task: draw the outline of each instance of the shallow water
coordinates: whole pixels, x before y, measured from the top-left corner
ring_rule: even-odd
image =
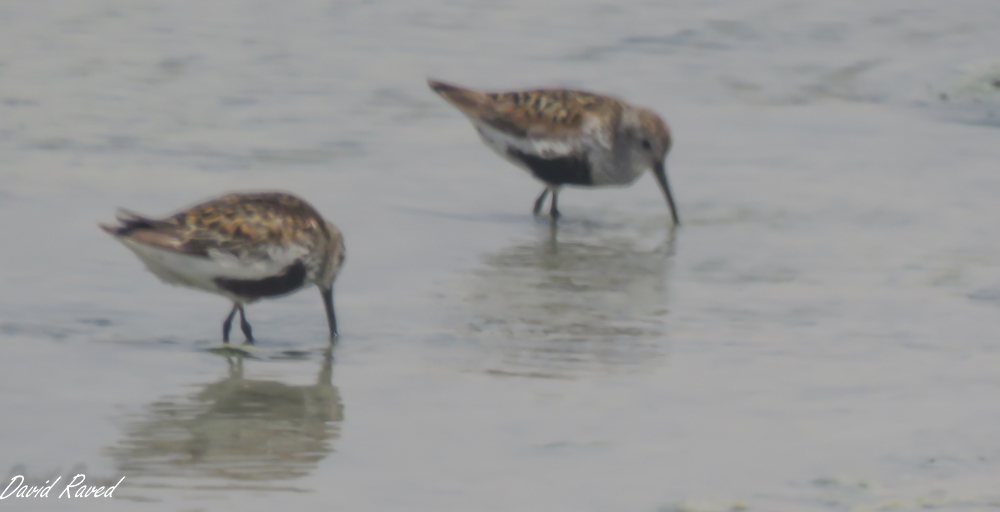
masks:
[[[812,3],[758,0],[750,2],[308,2],[23,2],[0,7],[0,345],[0,469],[38,481],[85,472],[89,483],[123,481],[113,500],[6,499],[0,505],[15,510],[271,510],[275,509],[636,511],[985,510],[1000,507],[998,314],[1000,310],[1000,143],[999,6],[987,0]],[[309,200],[345,232],[349,259],[334,291],[343,338],[328,351],[321,301],[314,290],[249,308],[259,347],[247,357],[214,350],[227,304],[215,297],[161,285],[130,253],[96,228],[119,206],[157,215],[229,190],[288,189]],[[485,89],[560,84],[609,92],[661,112],[676,134],[668,168],[684,226],[671,231],[666,204],[649,176],[627,189],[564,191],[558,227],[529,215],[539,185],[481,144],[465,119],[426,88],[427,75]]]

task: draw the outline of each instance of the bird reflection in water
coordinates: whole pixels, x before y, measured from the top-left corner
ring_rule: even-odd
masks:
[[[163,479],[194,479],[189,485],[200,487],[206,485],[206,479],[223,479],[266,490],[263,481],[299,478],[312,472],[320,461],[333,450],[331,441],[338,437],[343,410],[338,390],[332,383],[332,352],[327,348],[316,384],[304,386],[294,386],[274,381],[244,379],[242,357],[228,357],[229,371],[226,378],[206,386],[199,392],[185,397],[168,397],[150,405],[127,422],[125,438],[109,450],[121,473],[155,487],[188,485],[180,481],[167,482]],[[217,480],[213,484],[226,486]]]
[[[657,247],[641,248],[638,244],[655,236],[663,240],[663,226],[659,226],[656,234],[607,229],[584,224],[563,226],[552,224],[541,230],[539,241],[516,246],[485,256],[485,266],[478,271],[468,300],[474,319],[469,325],[471,336],[482,348],[487,356],[478,358],[487,373],[541,377],[568,378],[599,374],[632,372],[660,364],[666,357],[665,326],[669,264],[673,250],[674,230],[670,229],[664,242]]]

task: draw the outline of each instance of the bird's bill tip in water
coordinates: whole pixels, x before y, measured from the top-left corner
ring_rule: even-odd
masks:
[[[679,219],[666,174],[665,163],[663,162],[657,162],[654,167],[654,173],[669,206],[673,221],[675,225],[679,225]]]

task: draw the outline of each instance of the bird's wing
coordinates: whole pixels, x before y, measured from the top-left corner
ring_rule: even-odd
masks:
[[[516,92],[490,93],[472,90],[431,80],[430,87],[458,108],[475,122],[484,124],[513,138],[558,141],[569,139],[591,138],[602,144],[610,147],[611,141],[607,128],[614,125],[620,117],[623,107],[617,99],[582,91],[557,89],[542,89]]]
[[[101,226],[123,241],[139,255],[152,255],[163,264],[181,270],[202,272],[237,279],[253,279],[276,275],[311,252],[317,231],[324,231],[324,222],[310,206],[291,196],[280,194],[231,194],[200,204],[163,219],[154,219],[121,210],[118,219],[122,226]]]

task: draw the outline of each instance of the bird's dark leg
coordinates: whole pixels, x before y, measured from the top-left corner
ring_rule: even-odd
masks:
[[[230,312],[224,321],[222,325],[223,340],[224,344],[229,342],[229,335],[233,319],[238,309],[238,304],[234,303],[232,310]]]
[[[550,216],[553,220],[558,219],[561,215],[557,207],[558,188],[552,189],[552,198],[550,212]]]
[[[337,328],[337,324],[334,312],[334,306],[332,293],[332,289],[321,289],[321,295],[323,299],[328,321],[331,341],[335,340],[338,336]]]
[[[544,204],[545,200],[550,190],[547,186],[542,192],[535,202],[533,211],[534,215],[539,215]]]
[[[246,319],[243,305],[239,304],[238,303],[237,307],[240,314],[241,328],[246,338],[247,343],[253,344],[254,340],[252,334],[251,326]]]

